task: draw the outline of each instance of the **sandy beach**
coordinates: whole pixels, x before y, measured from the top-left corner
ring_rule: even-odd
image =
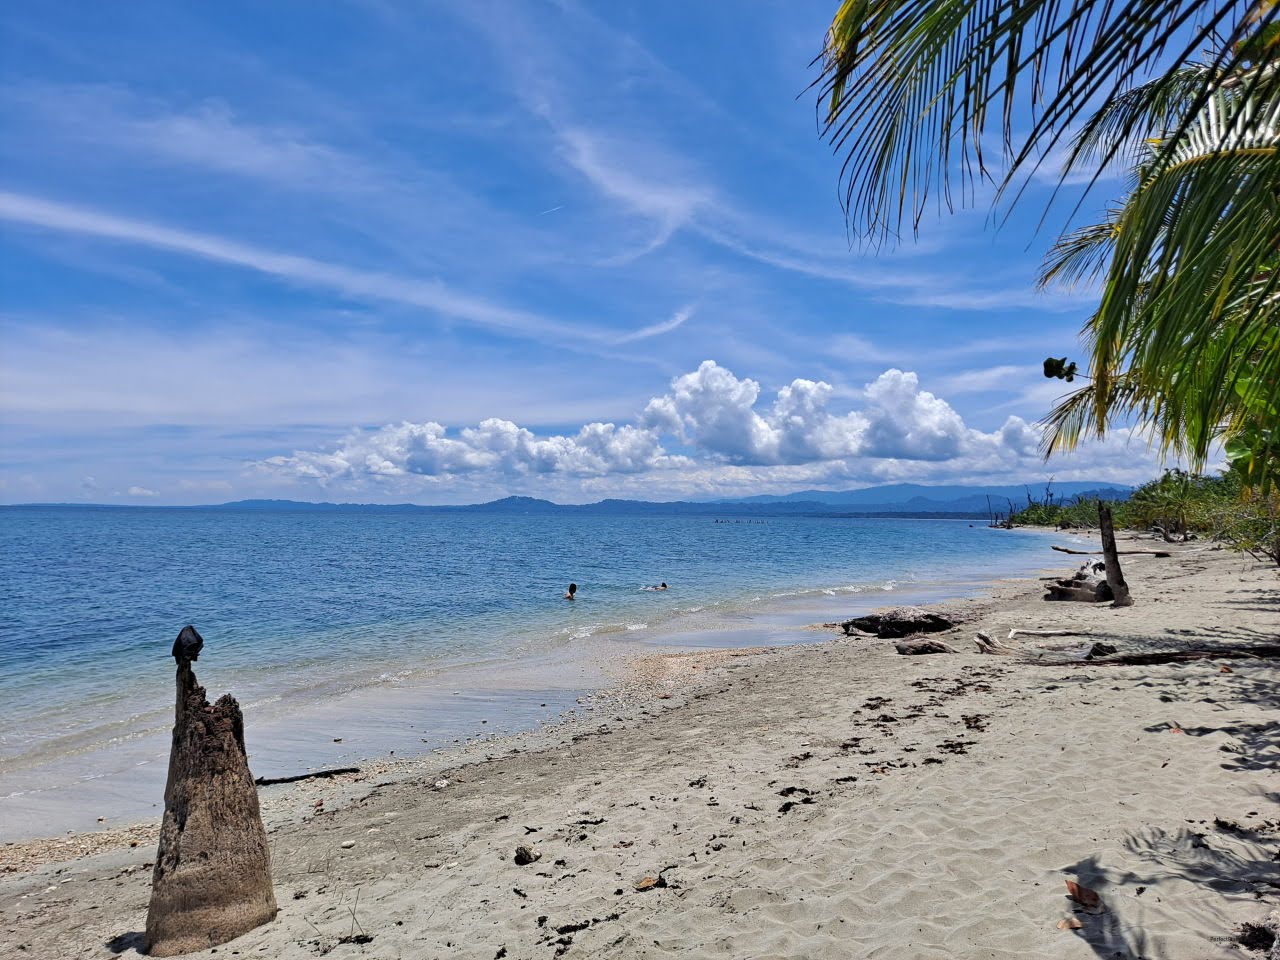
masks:
[[[1240,923],[1260,921],[1280,900],[1280,727],[1275,660],[1235,659],[1148,666],[1050,665],[976,652],[976,631],[1004,640],[1011,629],[1086,631],[1082,638],[1015,637],[1013,648],[1100,640],[1127,652],[1274,641],[1280,632],[1280,586],[1274,569],[1207,543],[1172,544],[1173,557],[1125,557],[1134,607],[1043,602],[1038,582],[1000,583],[985,597],[941,604],[961,625],[941,635],[959,654],[905,657],[887,640],[816,633],[814,644],[771,650],[714,651],[640,658],[622,687],[601,693],[578,720],[331,780],[262,789],[280,915],[274,922],[199,956],[438,958],[570,957],[1235,958],[1254,956],[1234,942]],[[0,847],[0,955],[45,958],[132,956],[142,943],[155,840],[154,824]],[[1067,880],[1096,891],[1102,904],[1088,909],[1067,897]],[[538,859],[518,866],[513,855],[524,844]],[[1069,560],[1046,551],[1046,566],[1069,569]]]

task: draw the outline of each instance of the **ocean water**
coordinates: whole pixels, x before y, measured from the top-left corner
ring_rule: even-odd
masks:
[[[820,639],[795,627],[889,603],[970,592],[982,581],[1024,574],[1053,563],[1042,536],[950,521],[786,517],[720,522],[708,517],[338,513],[54,507],[0,509],[0,836],[47,834],[92,825],[105,810],[113,820],[154,811],[162,785],[173,694],[172,640],[183,625],[192,622],[207,641],[196,671],[212,697],[231,690],[245,707],[251,761],[257,773],[288,774],[320,764],[429,749],[466,736],[525,727],[572,707],[578,696],[607,680],[609,663],[641,648]],[[560,599],[570,580],[580,585],[576,602]],[[661,580],[671,585],[664,593],[641,589]]]

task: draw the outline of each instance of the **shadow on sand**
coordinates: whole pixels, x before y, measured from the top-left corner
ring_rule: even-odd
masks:
[[[140,930],[121,934],[105,942],[105,946],[114,954],[121,954],[133,950],[139,954],[143,954],[145,943],[145,933]]]
[[[1108,909],[1100,915],[1078,915],[1084,926],[1074,932],[1099,956],[1114,960],[1141,960],[1168,955],[1164,944],[1126,917],[1126,904],[1137,901],[1151,885],[1178,879],[1214,890],[1226,900],[1258,905],[1258,914],[1265,913],[1267,903],[1280,891],[1280,864],[1272,858],[1270,847],[1274,843],[1278,826],[1274,821],[1245,826],[1218,819],[1211,825],[1165,829],[1149,827],[1130,835],[1124,842],[1125,850],[1139,861],[1139,867],[1126,871],[1104,867],[1095,855],[1064,868],[1064,874],[1099,892]],[[1238,932],[1230,920],[1209,908],[1183,903],[1177,907],[1177,915],[1188,927],[1215,932],[1211,946],[1235,942]],[[1275,793],[1259,796],[1260,809],[1277,801]]]

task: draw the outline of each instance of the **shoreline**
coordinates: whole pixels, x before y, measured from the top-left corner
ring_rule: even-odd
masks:
[[[564,642],[548,646],[536,637],[508,656],[432,664],[390,681],[365,681],[318,698],[297,690],[264,703],[244,702],[250,766],[256,776],[280,777],[351,765],[367,770],[401,765],[401,760],[423,760],[474,742],[494,743],[572,721],[599,693],[627,683],[627,663],[660,651],[712,650],[822,642],[811,628],[825,620],[852,617],[880,605],[925,605],[984,594],[997,582],[1033,577],[1049,567],[1010,556],[992,573],[958,570],[948,579],[892,579],[839,586],[798,586],[767,595],[730,597],[692,608],[662,612],[653,624],[590,624]],[[150,712],[162,718],[142,729],[121,720],[118,732],[102,745],[50,759],[0,762],[12,790],[0,798],[0,851],[10,844],[95,833],[95,821],[133,839],[149,824],[157,828],[168,753],[171,703]],[[209,690],[214,697],[222,692],[215,679]],[[84,756],[103,757],[86,767]],[[1051,532],[1027,528],[1033,536]]]
[[[288,799],[263,789],[282,916],[226,948],[292,958],[341,949],[354,893],[377,956],[589,956],[850,956],[1062,956],[1238,957],[1231,926],[1266,915],[1280,886],[1273,859],[1280,823],[1265,789],[1280,763],[1274,712],[1280,671],[1263,661],[1153,667],[1044,667],[971,653],[973,632],[1072,625],[1127,647],[1212,636],[1243,643],[1275,632],[1275,571],[1204,543],[1179,545],[1172,559],[1132,558],[1124,569],[1138,603],[1132,608],[1042,602],[1037,582],[998,583],[987,595],[941,604],[965,620],[950,638],[961,655],[901,657],[888,641],[843,637],[787,648],[650,654],[640,659],[632,686],[604,692],[581,718],[500,742],[473,743],[425,761],[398,763],[352,782],[312,782]],[[0,940],[45,955],[111,956],[106,945],[141,929],[153,841],[100,850],[92,857],[0,874],[0,914],[10,921]],[[1099,890],[1106,913],[1079,914],[1064,897],[1064,877]],[[517,842],[534,843],[544,860],[519,868],[509,859]],[[646,874],[663,880],[659,889],[634,889]],[[0,857],[9,866],[18,850],[6,844]]]

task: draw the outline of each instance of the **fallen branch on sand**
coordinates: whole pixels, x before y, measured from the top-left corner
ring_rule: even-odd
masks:
[[[1280,643],[1270,643],[1233,647],[1207,645],[1178,650],[1120,653],[1109,644],[1095,642],[1068,648],[1017,649],[994,639],[980,631],[974,641],[979,653],[1010,657],[1028,663],[1055,666],[1082,665],[1154,665],[1212,660],[1247,660],[1280,658]],[[1010,630],[1009,639],[1017,635],[1048,636],[1088,635],[1073,630],[1051,631],[1019,630]]]
[[[340,775],[361,772],[359,767],[345,767],[343,768],[334,768],[297,775],[277,778],[257,777],[254,782],[257,786],[261,786],[291,783],[311,779],[321,779],[330,778]]]
[[[898,653],[902,655],[922,655],[956,653],[960,651],[941,640],[924,637],[918,637],[901,640],[895,645]]]
[[[1170,551],[1136,549],[1138,550],[1116,550],[1117,555],[1148,555],[1167,558],[1173,556]],[[1051,549],[1060,552],[1073,555],[1095,555],[1102,554],[1103,550],[1078,550],[1051,544]]]
[[[1264,659],[1272,659],[1280,657],[1280,644],[1257,644],[1247,647],[1200,647],[1176,651],[1155,651],[1146,653],[1119,654],[1087,661],[1104,665],[1153,665],[1223,659],[1241,660]]]
[[[1003,644],[998,641],[994,641],[990,636],[982,632],[978,632],[975,639],[975,643],[979,653],[991,655],[1017,655],[1019,652]]]
[[[1045,637],[1068,636],[1088,636],[1090,631],[1070,629],[1040,630],[1016,628],[1009,631],[1007,639],[1011,640],[1018,635]]]
[[[987,633],[978,632],[975,638],[975,644],[979,653],[1010,657],[1027,662],[1048,663],[1057,664],[1075,662],[1100,655],[1104,652],[1116,652],[1114,647],[1094,643],[1064,647],[1044,648],[1017,648],[992,639]],[[1010,630],[1009,639],[1019,634],[1045,637],[1082,635],[1082,631],[1068,630],[1016,630]]]

